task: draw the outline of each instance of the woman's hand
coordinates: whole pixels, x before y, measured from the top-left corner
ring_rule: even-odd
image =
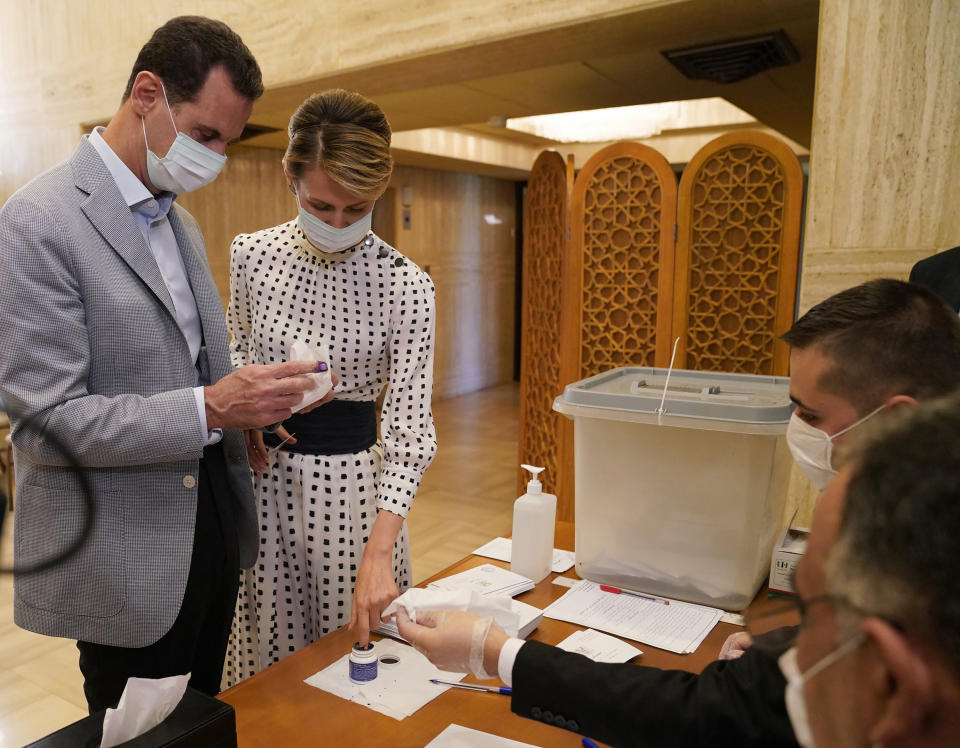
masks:
[[[258,429],[244,430],[244,434],[249,462],[252,470],[256,472],[266,472],[269,463],[271,451],[264,444],[263,432]],[[274,433],[285,443],[295,444],[296,440],[283,426],[279,426]]]
[[[365,646],[369,640],[369,631],[379,625],[381,613],[399,594],[393,571],[393,552],[395,541],[404,521],[402,517],[386,510],[380,510],[368,538],[356,579],[350,626],[359,643]]]
[[[331,401],[335,396],[335,388],[339,383],[339,379],[336,374],[331,371],[331,376],[332,386],[331,388],[324,397],[296,412],[299,413],[308,413],[321,406]]]
[[[266,471],[267,465],[267,456],[263,438],[263,433],[258,429],[246,429],[244,434],[248,457],[251,469],[255,472],[262,472]]]
[[[357,576],[352,609],[350,627],[359,643],[364,646],[369,642],[369,630],[378,627],[382,611],[400,595],[394,577],[392,563],[392,552],[385,554],[371,553],[369,547],[365,551]]]

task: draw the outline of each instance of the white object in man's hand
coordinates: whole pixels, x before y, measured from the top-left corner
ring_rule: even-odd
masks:
[[[250,365],[240,368],[211,385],[204,387],[204,400],[208,431],[216,428],[233,427],[243,429],[260,427],[283,421],[291,415],[292,410],[302,399],[303,393],[314,386],[314,380],[307,374],[318,373],[318,361],[290,361],[271,365]],[[332,391],[326,397],[332,399]]]

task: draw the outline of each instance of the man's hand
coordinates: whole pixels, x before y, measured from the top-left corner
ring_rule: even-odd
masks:
[[[396,619],[399,633],[439,669],[456,672],[471,672],[481,678],[496,677],[501,649],[509,637],[498,627],[491,625],[490,619],[484,618],[462,611],[419,611],[417,624],[411,621],[403,607],[397,610]]]
[[[746,632],[738,632],[729,635],[722,646],[718,656],[718,660],[729,660],[736,659],[742,656],[746,650],[752,646],[752,638],[750,634]]]
[[[214,384],[204,388],[205,409],[208,429],[231,427],[244,429],[257,428],[282,421],[291,416],[291,408],[298,404],[304,392],[313,386],[313,381],[307,374],[317,372],[317,362],[301,361],[292,361],[271,365],[247,365],[224,377]]]

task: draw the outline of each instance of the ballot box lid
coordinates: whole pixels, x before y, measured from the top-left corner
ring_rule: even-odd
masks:
[[[783,433],[794,409],[789,397],[789,377],[708,372],[647,367],[619,367],[567,385],[554,404],[554,409],[572,418],[581,417],[621,420],[714,430],[741,430],[752,433]]]

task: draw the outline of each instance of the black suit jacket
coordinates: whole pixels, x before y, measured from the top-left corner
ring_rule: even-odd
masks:
[[[960,247],[953,247],[916,263],[911,270],[909,281],[924,286],[938,295],[955,310],[960,310]]]
[[[797,746],[784,703],[785,682],[777,662],[778,654],[750,647],[740,659],[714,662],[700,674],[624,664],[605,664],[531,640],[522,646],[513,666],[512,710],[520,716],[536,719],[617,746],[642,746],[646,748],[728,746],[773,748],[777,746]]]

